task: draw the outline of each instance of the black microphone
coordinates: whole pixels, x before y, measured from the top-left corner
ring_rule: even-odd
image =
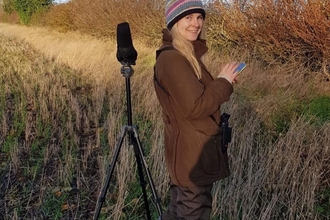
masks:
[[[130,25],[126,22],[118,24],[117,29],[117,53],[116,55],[117,59],[121,64],[126,65],[134,65],[138,55],[136,50],[134,48],[132,42],[131,34],[129,26]]]

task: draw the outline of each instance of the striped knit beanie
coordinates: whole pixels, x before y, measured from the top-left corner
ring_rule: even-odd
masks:
[[[167,0],[165,8],[166,24],[168,29],[170,30],[176,22],[180,20],[182,18],[192,13],[201,13],[204,18],[205,18],[205,11],[203,7],[203,4],[201,0]]]

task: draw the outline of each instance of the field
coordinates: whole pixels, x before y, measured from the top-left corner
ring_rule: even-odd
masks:
[[[79,0],[63,5],[55,6],[42,18],[35,16],[30,27],[10,23],[16,16],[2,17],[8,23],[0,23],[0,113],[1,117],[0,136],[0,219],[92,219],[99,194],[104,184],[122,126],[127,124],[127,115],[125,78],[120,73],[121,64],[116,60],[115,24],[122,21],[125,16],[105,21],[106,15],[115,13],[105,0],[89,5],[87,0]],[[275,219],[330,219],[330,90],[328,72],[327,53],[320,59],[315,45],[303,46],[299,52],[286,56],[288,51],[295,51],[285,46],[284,41],[278,40],[277,47],[271,46],[259,35],[259,44],[252,50],[246,42],[253,39],[241,36],[245,46],[235,41],[236,35],[228,22],[229,29],[224,29],[215,41],[215,24],[219,24],[220,18],[210,16],[208,25],[214,29],[210,33],[210,51],[205,62],[215,75],[221,64],[229,60],[243,60],[249,65],[241,75],[231,100],[221,108],[231,115],[230,123],[233,128],[233,137],[229,151],[231,174],[229,178],[216,183],[214,188],[213,219],[258,219],[262,220]],[[152,11],[146,17],[154,22],[137,28],[136,18],[128,16],[132,32],[134,45],[139,55],[130,81],[131,85],[133,124],[137,126],[151,174],[165,210],[168,200],[168,179],[163,156],[163,127],[159,106],[153,90],[153,67],[156,49],[159,45],[158,39],[162,18],[151,19],[157,14]],[[136,167],[134,151],[125,138],[99,219],[145,219],[145,209]],[[101,4],[109,11],[102,15],[97,10]],[[156,211],[151,201],[150,206],[153,218],[157,218]],[[301,55],[308,50],[310,64]],[[80,15],[72,16],[80,3]],[[238,12],[233,20],[241,18]],[[85,19],[80,19],[86,9]],[[148,0],[139,2],[147,5]],[[323,42],[326,48],[330,45]],[[130,11],[123,7],[122,11]]]

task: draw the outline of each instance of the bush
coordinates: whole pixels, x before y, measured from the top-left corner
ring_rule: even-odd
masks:
[[[6,13],[11,14],[15,12],[17,12],[21,23],[26,25],[29,24],[31,18],[34,13],[38,13],[48,8],[53,2],[53,0],[5,0],[3,3],[3,9]]]

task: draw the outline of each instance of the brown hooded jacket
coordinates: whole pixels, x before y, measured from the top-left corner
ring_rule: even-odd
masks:
[[[208,50],[205,40],[199,39],[193,42],[196,57],[202,67],[202,76],[200,81],[196,76],[188,60],[178,51],[174,49],[168,50],[163,50],[158,57],[155,66],[155,90],[163,111],[163,120],[165,124],[165,159],[172,183],[181,186],[207,185],[212,183],[229,175],[228,161],[227,152],[222,152],[221,147],[221,139],[219,123],[220,119],[220,105],[228,100],[233,91],[233,86],[226,79],[222,78],[213,79],[200,59]],[[166,47],[172,47],[172,38],[168,30],[163,29],[163,45],[160,50]]]

